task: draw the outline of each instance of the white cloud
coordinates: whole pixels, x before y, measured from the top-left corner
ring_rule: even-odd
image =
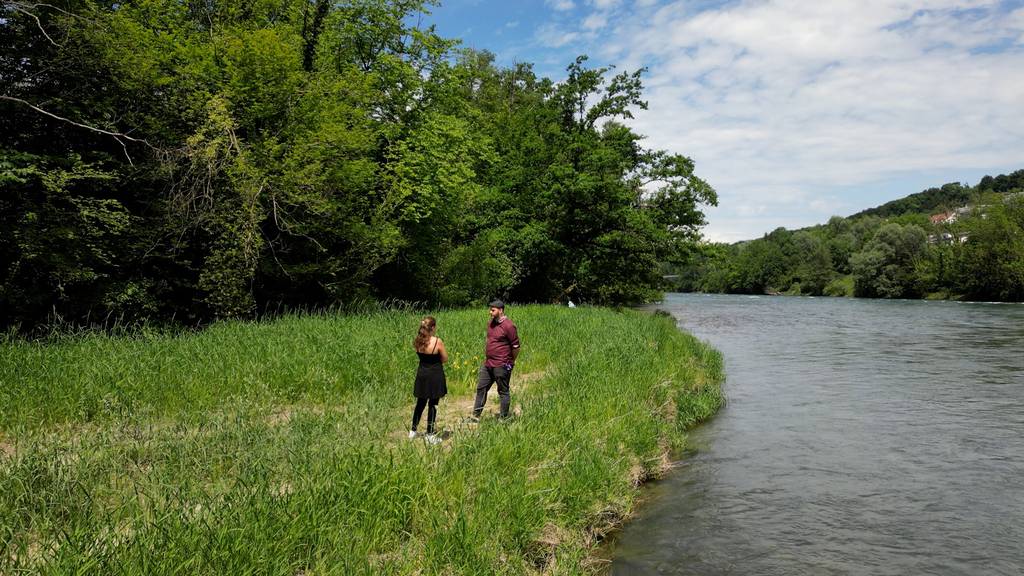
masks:
[[[573,0],[545,0],[545,3],[553,9],[557,11],[567,11],[572,10],[575,6]]]
[[[1017,44],[1022,42],[1021,34],[1024,33],[1024,8],[1019,8],[1008,15],[1005,20],[1005,23],[1008,29],[1015,31],[1018,35],[1017,40]]]
[[[553,23],[547,23],[542,25],[536,30],[535,35],[536,40],[541,44],[547,47],[554,48],[559,48],[575,41],[582,36],[580,33],[566,30]]]
[[[598,30],[606,26],[608,19],[607,15],[603,13],[593,13],[583,20],[582,27],[587,30]]]
[[[913,173],[936,173],[959,168],[976,170],[1019,165],[1024,157],[1024,116],[1018,112],[1024,97],[1024,8],[1009,13],[994,1],[927,0],[911,3],[898,0],[834,0],[820,4],[796,0],[744,1],[697,13],[692,2],[679,1],[629,17],[615,18],[602,34],[595,61],[615,63],[625,68],[651,67],[645,81],[649,111],[639,111],[633,124],[650,145],[693,156],[699,174],[719,190],[721,208],[709,211],[708,235],[723,240],[755,237],[780,225],[801,226],[825,221],[828,210],[855,212],[873,205],[856,198],[838,196],[837,190],[859,185],[873,185]],[[894,198],[919,190],[891,190]]]

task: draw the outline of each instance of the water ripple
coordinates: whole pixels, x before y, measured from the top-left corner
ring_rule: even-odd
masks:
[[[684,468],[659,485],[656,496],[616,542],[613,574],[780,574],[923,574],[1020,575],[1024,569],[1024,436],[1024,306],[969,303],[685,295],[671,295],[659,306],[679,317],[681,326],[722,350],[726,360],[728,405],[711,423],[693,432],[690,441],[701,447]]]

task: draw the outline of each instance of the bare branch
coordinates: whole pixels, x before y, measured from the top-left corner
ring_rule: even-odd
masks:
[[[131,158],[128,153],[127,146],[122,139],[143,144],[152,149],[157,151],[157,148],[145,140],[132,137],[124,133],[118,132],[113,132],[84,124],[62,117],[38,107],[25,100],[5,95],[0,95],[0,100],[6,100],[22,104],[40,113],[53,118],[73,125],[82,128],[113,137],[121,145],[130,164],[134,166]]]
[[[27,14],[32,15],[25,11],[41,7],[48,8],[61,13],[65,15],[76,19],[95,24],[96,23],[92,20],[54,5],[46,3],[28,3],[8,0],[2,3],[16,10],[22,11]]]
[[[4,3],[14,10],[30,17],[34,19],[39,29],[45,38],[54,46],[60,48],[61,46],[53,40],[53,39],[44,29],[38,16],[21,7],[18,3]]]

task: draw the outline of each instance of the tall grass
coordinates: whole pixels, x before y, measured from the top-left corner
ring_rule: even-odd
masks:
[[[224,323],[190,335],[83,336],[42,344],[7,339],[0,349],[0,573],[223,574],[451,574],[530,573],[573,574],[595,570],[591,553],[602,532],[632,511],[637,483],[661,470],[666,449],[682,445],[684,427],[710,415],[720,404],[721,357],[661,317],[599,309],[529,306],[510,309],[525,344],[513,378],[513,403],[522,414],[506,422],[487,417],[477,426],[463,425],[482,353],[485,310],[439,312],[439,330],[452,354],[448,372],[450,395],[440,406],[442,424],[453,433],[439,447],[405,439],[412,407],[411,388],[416,359],[409,346],[420,317],[410,312],[291,316],[270,323]]]

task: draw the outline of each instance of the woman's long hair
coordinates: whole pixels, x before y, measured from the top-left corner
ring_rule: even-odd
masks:
[[[425,348],[429,340],[436,325],[435,317],[429,316],[424,317],[419,326],[417,336],[413,339],[414,348],[418,351],[425,351]]]

